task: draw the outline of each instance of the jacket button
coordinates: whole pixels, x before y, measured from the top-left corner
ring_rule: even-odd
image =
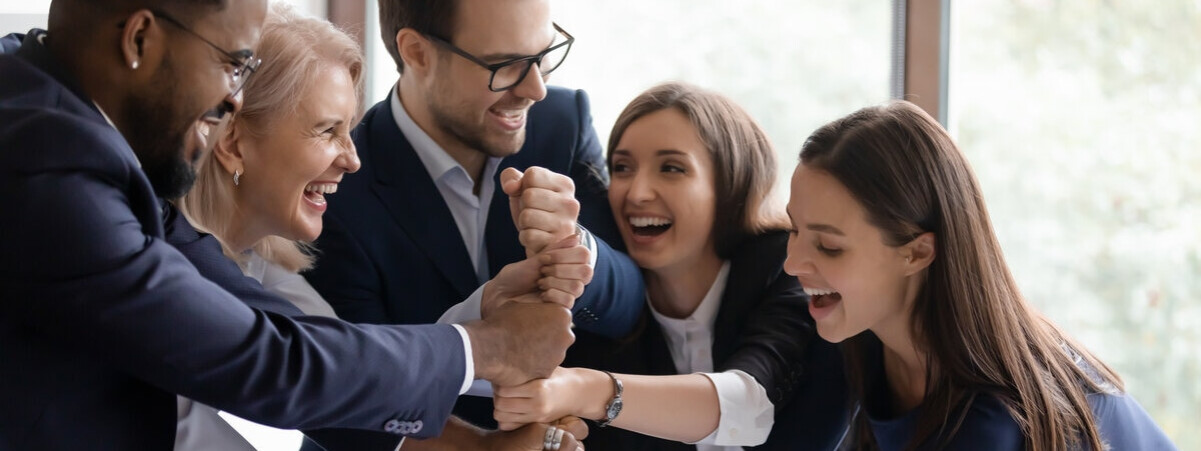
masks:
[[[401,429],[403,422],[393,419],[386,422],[383,429],[387,432],[395,434],[402,434]]]

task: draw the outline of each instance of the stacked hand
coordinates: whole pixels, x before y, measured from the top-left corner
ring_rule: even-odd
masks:
[[[574,184],[571,178],[540,167],[530,167],[523,172],[513,168],[507,168],[501,173],[500,178],[503,191],[510,197],[510,206],[512,217],[519,234],[519,240],[526,250],[528,257],[537,254],[550,245],[576,232],[576,225],[580,207],[579,202],[575,199]]]
[[[599,418],[603,416],[600,411],[593,412],[589,410],[601,409],[611,394],[603,389],[598,390],[590,387],[607,387],[609,381],[603,373],[573,368],[556,368],[548,378],[534,380],[518,386],[498,387],[494,388],[494,416],[501,430],[512,430],[531,423],[546,423],[565,417]]]
[[[573,234],[545,248],[542,252],[524,260],[507,265],[485,286],[481,302],[481,317],[487,318],[492,310],[509,301],[526,301],[555,303],[570,309],[592,278],[592,269],[588,264],[590,254],[588,249],[578,244],[578,237]]]
[[[578,418],[570,417],[552,424],[545,424],[541,423],[529,424],[517,429],[509,431],[496,431],[491,433],[485,439],[486,449],[493,450],[550,451],[582,451],[585,447],[579,442],[588,436],[588,429],[585,423]]]

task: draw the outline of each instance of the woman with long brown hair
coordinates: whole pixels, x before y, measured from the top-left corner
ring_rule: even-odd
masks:
[[[1050,450],[1083,449],[1175,449],[1169,440],[1124,388],[1117,374],[1031,307],[1018,290],[993,231],[981,190],[967,161],[943,128],[915,105],[900,101],[885,106],[865,108],[816,130],[803,145],[787,209],[793,226],[785,269],[798,278],[811,298],[809,306],[821,337],[832,342],[843,342],[851,390],[860,405],[843,446],[856,449],[1017,449]]]

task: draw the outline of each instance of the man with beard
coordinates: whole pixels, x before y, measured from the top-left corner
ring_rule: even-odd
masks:
[[[607,243],[621,245],[607,199],[607,172],[584,92],[545,86],[546,77],[563,62],[574,40],[569,33],[551,22],[548,0],[383,0],[379,3],[381,36],[401,75],[388,97],[370,109],[352,135],[362,162],[362,170],[340,183],[338,202],[329,204],[322,236],[316,242],[322,258],[306,277],[344,320],[373,323],[416,324],[435,322],[454,305],[477,290],[504,265],[518,260],[579,229],[593,253],[593,279],[573,308],[577,327],[612,337],[628,334],[642,309],[644,294],[640,272],[630,259]],[[466,397],[455,410],[477,424],[491,426],[491,399]],[[467,316],[479,316],[478,304],[469,304]]]
[[[174,442],[176,393],[252,420],[285,428],[349,428],[420,437],[438,435],[454,399],[474,376],[507,385],[550,373],[571,340],[568,310],[551,304],[508,302],[484,320],[458,326],[357,326],[323,318],[289,317],[250,308],[205,278],[163,239],[164,227],[159,197],[177,197],[189,188],[205,142],[196,125],[240,108],[239,89],[259,62],[252,56],[266,9],[265,0],[54,0],[49,13],[49,31],[31,30],[15,54],[0,57],[0,194],[14,202],[12,213],[0,221],[0,372],[0,449],[165,449]],[[485,292],[488,303],[515,293]]]

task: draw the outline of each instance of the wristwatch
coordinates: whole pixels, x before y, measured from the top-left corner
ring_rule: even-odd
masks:
[[[604,371],[610,378],[613,382],[614,386],[614,397],[606,404],[605,409],[606,417],[599,424],[600,427],[605,427],[615,420],[622,410],[623,404],[622,398],[623,388],[623,383],[608,371]]]

